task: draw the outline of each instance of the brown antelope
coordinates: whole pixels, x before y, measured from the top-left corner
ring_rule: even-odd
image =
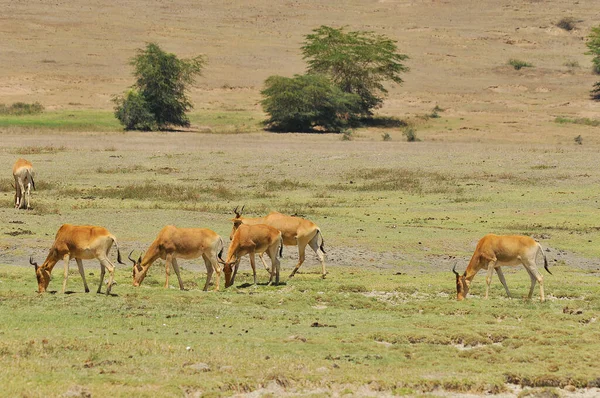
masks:
[[[539,282],[541,301],[544,301],[543,277],[537,269],[536,258],[538,253],[542,254],[544,261],[544,267],[548,273],[552,274],[548,268],[548,262],[540,244],[530,237],[522,236],[502,236],[487,234],[479,241],[467,268],[462,276],[457,273],[454,266],[453,271],[456,276],[457,294],[457,300],[463,300],[468,294],[471,282],[479,270],[487,269],[486,283],[487,283],[485,296],[487,300],[492,277],[495,269],[509,297],[511,296],[500,266],[515,266],[521,264],[526,268],[531,280],[531,284],[528,298],[531,299],[536,282]]]
[[[32,187],[35,191],[35,185],[33,177],[33,168],[32,163],[20,157],[15,163],[13,167],[13,175],[15,182],[15,208],[19,209],[23,208],[30,209],[30,192]]]
[[[226,261],[220,261],[224,265],[225,283],[226,288],[233,284],[242,257],[247,254],[249,255],[255,284],[257,283],[255,261],[255,254],[261,255],[265,251],[271,260],[272,265],[270,273],[269,286],[272,282],[274,276],[275,278],[275,284],[279,285],[279,279],[280,263],[277,257],[277,251],[282,256],[283,242],[282,233],[277,229],[266,224],[248,225],[242,224],[241,220],[234,221],[236,231],[232,234],[231,243],[229,247]]]
[[[238,207],[234,208],[235,218],[231,220],[234,222],[230,240],[233,235],[240,224],[250,225],[265,224],[273,227],[281,231],[284,245],[293,246],[298,246],[299,260],[297,264],[290,275],[290,278],[294,276],[305,259],[305,251],[307,244],[311,247],[318,257],[322,268],[322,278],[325,278],[326,273],[323,255],[318,250],[320,249],[324,254],[324,240],[321,231],[316,224],[308,220],[299,217],[289,216],[276,212],[271,212],[266,217],[254,218],[242,217],[243,206],[239,212]],[[267,270],[269,270],[261,254],[259,257]],[[318,244],[318,236],[321,235],[321,245]]]
[[[110,273],[106,294],[109,295],[113,283],[115,266],[110,262],[107,256],[113,242],[117,248],[117,261],[122,265],[121,256],[116,239],[106,228],[95,226],[81,226],[64,224],[57,231],[54,242],[44,263],[40,267],[30,256],[30,264],[34,265],[38,284],[39,293],[45,292],[49,284],[51,272],[58,261],[64,260],[64,275],[62,289],[62,293],[65,292],[68,276],[70,258],[75,259],[84,284],[85,292],[90,292],[85,277],[82,260],[95,258],[99,260],[101,268],[100,282],[97,292],[100,294],[106,268]]]
[[[180,275],[180,271],[176,258],[193,259],[202,256],[207,270],[206,282],[203,290],[207,291],[214,270],[216,274],[215,292],[219,290],[220,276],[221,269],[216,259],[221,257],[224,246],[222,238],[212,230],[201,228],[179,228],[169,225],[161,229],[158,235],[146,252],[144,256],[140,255],[137,261],[132,259],[130,253],[128,257],[133,263],[133,285],[137,287],[142,283],[150,266],[159,258],[165,260],[166,277],[165,288],[169,288],[169,270],[171,263],[178,279],[180,289],[185,290]]]

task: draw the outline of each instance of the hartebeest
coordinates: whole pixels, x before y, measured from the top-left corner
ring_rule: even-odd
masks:
[[[487,269],[486,283],[487,283],[485,296],[487,300],[492,277],[495,269],[509,297],[511,296],[500,266],[515,266],[521,264],[526,268],[531,280],[531,285],[528,297],[531,300],[536,281],[539,282],[541,301],[544,301],[543,277],[537,269],[536,258],[538,253],[542,254],[546,271],[551,274],[548,268],[547,259],[540,244],[530,237],[522,236],[501,236],[489,234],[479,240],[474,253],[463,275],[459,275],[454,266],[453,271],[456,276],[457,294],[457,300],[463,300],[468,294],[471,282],[479,270]]]
[[[32,163],[20,157],[15,163],[12,170],[15,183],[15,208],[19,209],[23,208],[30,209],[30,192],[32,187],[35,191],[35,185],[33,177],[33,168]]]
[[[64,224],[57,231],[54,242],[44,263],[40,267],[30,256],[30,264],[34,265],[40,293],[45,292],[49,284],[51,272],[58,261],[64,260],[64,275],[62,289],[62,293],[65,292],[68,276],[70,258],[75,259],[84,284],[85,292],[90,292],[85,277],[82,259],[98,259],[101,267],[100,282],[97,293],[100,293],[105,274],[107,268],[110,274],[108,282],[106,294],[109,295],[114,278],[115,266],[111,263],[107,256],[113,242],[117,248],[117,261],[122,265],[121,257],[116,238],[105,228],[97,226],[81,226]]]
[[[216,274],[215,290],[219,291],[220,275],[220,267],[216,259],[221,257],[224,247],[223,239],[212,230],[203,228],[179,228],[169,225],[161,229],[157,237],[148,249],[143,257],[140,255],[137,261],[132,259],[130,253],[128,257],[133,263],[133,285],[137,287],[142,283],[150,266],[159,258],[166,260],[166,277],[165,288],[169,287],[169,269],[172,264],[179,282],[180,289],[184,290],[179,268],[176,258],[193,259],[202,256],[205,263],[207,274],[206,281],[203,291],[207,290],[214,270]]]
[[[281,231],[284,245],[293,246],[298,246],[299,259],[297,264],[290,275],[290,278],[294,276],[305,259],[305,251],[307,244],[311,247],[318,257],[322,268],[322,278],[325,278],[326,273],[323,255],[318,250],[320,249],[324,254],[324,240],[321,231],[317,225],[310,221],[299,217],[289,216],[276,212],[272,212],[264,217],[254,218],[242,217],[243,206],[239,212],[237,206],[234,211],[236,217],[232,219],[233,225],[231,236],[235,233],[238,225],[243,224],[248,225],[265,224],[273,227]],[[263,258],[259,255],[260,259],[267,270],[269,270]],[[318,237],[321,236],[321,245],[318,244]]]
[[[235,230],[231,238],[231,243],[228,250],[227,260],[220,262],[224,265],[225,285],[227,288],[233,284],[242,257],[247,254],[249,255],[255,284],[257,283],[255,261],[255,254],[262,255],[265,251],[270,258],[272,264],[270,273],[269,286],[272,282],[274,276],[275,278],[275,284],[279,285],[279,279],[280,263],[277,254],[282,255],[283,243],[282,233],[277,229],[266,224],[248,225],[242,224],[242,220],[234,221]]]

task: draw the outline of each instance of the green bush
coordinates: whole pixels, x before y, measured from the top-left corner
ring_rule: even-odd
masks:
[[[516,70],[519,70],[525,67],[533,67],[533,64],[523,61],[515,59],[510,59],[508,62],[509,65],[514,66],[512,67]]]
[[[124,127],[127,130],[136,130],[149,131],[156,130],[158,126],[153,113],[150,111],[148,103],[140,93],[133,89],[127,92],[124,96],[119,96],[114,99],[115,105],[115,116]]]
[[[406,137],[408,142],[417,142],[421,140],[417,138],[416,131],[414,128],[410,127],[408,128],[407,128],[403,131],[403,135]]]
[[[572,17],[563,17],[556,25],[556,26],[567,31],[571,31],[571,30],[575,29],[577,21]]]
[[[318,128],[332,132],[342,132],[349,126],[352,119],[352,115],[357,113],[360,99],[357,95],[345,93],[324,76],[308,74],[306,75],[297,75],[292,78],[288,78],[280,76],[271,76],[265,82],[265,89],[260,92],[264,98],[261,102],[263,109],[270,117],[264,121],[268,128],[275,131],[304,132],[310,132]]]

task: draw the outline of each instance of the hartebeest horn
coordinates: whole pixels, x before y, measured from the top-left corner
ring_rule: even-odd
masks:
[[[455,263],[452,270],[453,272],[456,276],[460,276],[458,272],[455,270],[456,266],[456,265]]]
[[[33,262],[33,260],[32,256],[30,256],[30,260],[29,261],[32,266],[33,264],[36,270],[37,270],[38,266],[37,262]]]
[[[131,257],[131,253],[132,254],[134,250],[133,250],[129,253],[128,258],[128,259],[134,263],[134,265],[136,264],[136,260],[135,260]]]

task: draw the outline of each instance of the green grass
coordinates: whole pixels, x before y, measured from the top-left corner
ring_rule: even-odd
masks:
[[[519,70],[525,67],[533,67],[533,64],[532,64],[528,62],[516,59],[511,59],[508,61],[508,65],[512,66],[515,70]]]
[[[554,121],[559,124],[576,124],[596,127],[600,125],[600,120],[596,119],[584,118],[578,118],[560,117],[556,117]]]
[[[62,110],[60,111],[46,111],[42,113],[17,115],[0,113],[0,127],[7,127],[31,129],[40,129],[66,131],[123,131],[122,127],[114,116],[113,111],[91,110]],[[228,133],[243,133],[263,130],[260,126],[260,121],[263,116],[258,112],[237,111],[219,112],[212,111],[204,112],[196,111],[189,114],[190,121],[193,126],[197,126],[203,132]]]
[[[453,299],[453,276],[449,272],[420,275],[396,275],[391,271],[378,271],[355,268],[331,268],[329,278],[323,281],[315,273],[302,274],[278,287],[248,286],[250,274],[244,269],[234,287],[218,293],[199,291],[205,275],[184,270],[183,278],[189,291],[161,288],[165,271],[156,264],[140,289],[130,286],[129,267],[118,268],[114,297],[84,293],[80,278],[74,269],[67,288],[74,294],[37,294],[33,271],[27,268],[2,267],[0,301],[5,310],[0,313],[2,331],[0,364],[3,369],[3,395],[38,395],[39,384],[56,396],[77,388],[95,395],[129,396],[181,395],[188,390],[218,396],[257,390],[273,384],[298,390],[337,389],[349,382],[356,386],[368,385],[379,391],[432,391],[439,388],[457,392],[504,391],[507,380],[537,387],[573,385],[583,387],[596,381],[595,354],[600,348],[595,320],[599,315],[599,295],[590,293],[596,286],[595,277],[554,266],[555,277],[546,276],[546,293],[554,297],[545,303],[520,299],[506,300],[501,284],[495,279],[489,300],[483,300],[484,276],[475,278],[470,298],[460,304]],[[506,275],[514,295],[524,295],[530,281],[523,270]],[[62,275],[57,268],[49,290],[60,289]],[[97,270],[88,270],[88,283],[97,284]],[[266,282],[266,273],[260,270],[260,283]],[[559,283],[567,277],[572,283]],[[284,263],[287,272],[292,266]]]

